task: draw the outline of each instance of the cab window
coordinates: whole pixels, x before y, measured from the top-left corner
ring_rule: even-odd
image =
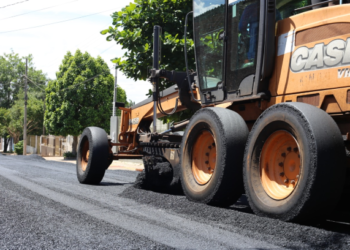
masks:
[[[311,0],[296,0],[298,1],[292,0],[278,0],[280,1],[276,1],[276,8],[277,10],[280,14],[281,15],[281,19],[290,18],[288,17],[292,16],[296,14],[299,14],[306,11],[310,11],[312,9],[307,9],[295,12],[297,11],[294,10],[305,6],[312,5]]]

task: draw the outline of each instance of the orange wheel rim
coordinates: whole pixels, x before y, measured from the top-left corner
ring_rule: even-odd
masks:
[[[214,139],[212,134],[208,131],[203,131],[198,137],[194,145],[192,152],[192,172],[195,179],[198,184],[203,185],[209,182],[214,172],[216,165],[216,147]]]
[[[280,130],[282,131],[277,131],[270,135],[264,144],[261,154],[260,167],[260,176],[263,188],[270,197],[277,200],[281,200],[287,198],[295,189],[298,183],[300,177],[301,163],[300,153],[298,144],[294,137],[289,132]]]
[[[82,170],[85,171],[87,167],[89,158],[89,141],[87,140],[85,140],[82,148],[82,158],[81,160]]]

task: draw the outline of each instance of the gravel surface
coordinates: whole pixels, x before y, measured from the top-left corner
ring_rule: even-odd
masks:
[[[190,220],[198,221],[249,237],[283,247],[295,249],[317,249],[321,248],[332,249],[350,249],[350,223],[345,223],[333,222],[328,220],[314,225],[303,225],[292,223],[288,223],[277,220],[255,216],[249,207],[245,196],[242,196],[238,202],[229,208],[220,208],[192,202],[188,201],[184,196],[179,196],[163,194],[137,189],[133,187],[129,187],[120,195],[123,197],[136,200],[137,202],[142,203],[181,214]],[[328,231],[323,229],[328,227]]]
[[[170,249],[170,247],[158,243],[147,238],[124,229],[89,215],[79,210],[73,209],[61,203],[32,191],[21,185],[5,178],[16,171],[6,171],[12,169],[18,169],[22,168],[23,173],[17,173],[26,179],[17,179],[23,184],[28,177],[27,172],[36,172],[32,167],[33,162],[47,162],[40,157],[32,157],[16,156],[17,160],[6,161],[0,155],[0,191],[0,249]],[[72,164],[64,164],[67,166],[62,166],[63,169],[72,169]],[[132,176],[126,171],[126,176]],[[4,178],[4,171],[8,172]],[[7,160],[11,156],[5,156]],[[52,165],[63,165],[62,163]],[[108,181],[103,184],[108,185]],[[26,165],[20,163],[27,163]]]
[[[313,225],[302,225],[258,217],[252,214],[244,196],[233,206],[226,209],[208,206],[187,201],[184,196],[163,194],[137,189],[132,186],[137,176],[138,172],[116,170],[107,172],[100,186],[78,184],[74,164],[46,161],[39,156],[0,156],[0,249],[169,249],[173,248],[184,249],[240,249],[244,248],[263,249],[280,248],[301,249],[350,249],[350,224],[346,222],[336,222],[329,220]]]

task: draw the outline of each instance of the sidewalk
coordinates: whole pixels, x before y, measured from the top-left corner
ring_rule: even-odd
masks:
[[[108,170],[123,170],[138,171],[142,171],[144,168],[142,160],[114,160],[110,166],[109,166]],[[64,160],[64,158],[62,157],[43,157],[45,160],[49,161],[53,161],[69,163],[76,165],[76,160]]]

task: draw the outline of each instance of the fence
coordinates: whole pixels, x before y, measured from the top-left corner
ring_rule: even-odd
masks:
[[[61,136],[56,136],[52,135],[42,136],[29,135],[27,138],[27,154],[39,154],[44,157],[51,157],[49,156],[61,157],[66,152],[71,152],[73,143],[73,136],[68,135],[67,137]],[[164,131],[168,129],[168,124],[163,124],[161,120],[157,120],[157,131],[160,132]],[[118,123],[120,123],[120,117],[118,117]],[[153,131],[153,127],[152,123],[150,127]],[[80,136],[78,136],[78,143],[80,139]]]
[[[164,131],[168,129],[169,129],[169,128],[168,124],[163,124],[163,122],[162,121],[157,119],[156,121],[157,131],[159,133]],[[153,133],[153,121],[150,126],[150,129]]]
[[[61,136],[55,136],[51,135],[43,136],[36,136],[30,135],[28,136],[27,137],[27,153],[30,154],[39,154],[44,157],[51,156],[63,156],[64,152],[72,151],[73,137],[74,136],[69,136],[65,137]],[[79,140],[79,135],[78,137],[78,142]]]

